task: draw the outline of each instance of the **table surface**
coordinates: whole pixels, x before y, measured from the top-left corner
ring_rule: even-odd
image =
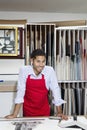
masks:
[[[16,128],[16,130],[22,130],[20,129],[26,130],[24,129],[29,130],[46,130],[44,129],[48,130],[46,129],[51,130],[82,130],[79,128],[62,128],[58,125],[59,121],[59,119],[54,117],[38,117],[32,118],[34,117],[30,118],[26,117],[28,118],[20,118],[10,119],[0,118],[0,129],[3,130],[15,130],[15,126]],[[65,122],[68,122],[66,121],[62,120]],[[71,118],[70,116],[69,118]]]

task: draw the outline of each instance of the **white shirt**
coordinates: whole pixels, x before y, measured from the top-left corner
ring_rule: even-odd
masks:
[[[29,74],[30,76],[30,78],[36,79],[40,79],[42,78],[42,74],[44,75],[46,86],[49,91],[49,89],[51,90],[53,95],[53,99],[52,101],[56,106],[60,106],[61,104],[65,103],[65,101],[61,99],[61,94],[60,87],[58,85],[57,79],[54,69],[50,66],[45,66],[41,73],[37,76],[35,74],[33,70],[33,67],[29,65],[27,66],[25,66],[21,68],[19,72],[19,76],[17,88],[17,95],[15,99],[15,103],[22,103],[24,102],[24,98],[26,86],[26,79],[28,76]]]

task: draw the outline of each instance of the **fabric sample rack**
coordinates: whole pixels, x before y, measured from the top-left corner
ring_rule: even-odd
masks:
[[[78,115],[86,115],[87,113],[87,105],[86,101],[87,95],[87,26],[66,26],[64,27],[56,27],[55,30],[55,46],[55,52],[54,56],[56,60],[55,61],[55,68],[57,76],[58,82],[61,88],[61,94],[63,99],[67,101],[67,103],[63,105],[63,110],[64,114],[71,115],[72,115],[75,113]]]

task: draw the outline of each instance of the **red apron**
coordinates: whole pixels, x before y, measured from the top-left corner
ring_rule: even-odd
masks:
[[[49,116],[50,114],[50,107],[48,101],[48,91],[46,87],[45,82],[44,76],[43,74],[41,79],[31,79],[30,76],[31,75],[29,75],[26,81],[26,89],[24,98],[23,111],[23,116]]]

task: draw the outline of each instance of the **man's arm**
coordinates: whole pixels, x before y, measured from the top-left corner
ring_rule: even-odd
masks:
[[[63,114],[62,111],[62,110],[61,106],[56,106],[57,112],[57,116],[61,117],[62,119],[67,120],[68,118],[68,116]]]
[[[22,103],[18,104],[15,104],[14,110],[12,114],[10,115],[5,116],[5,118],[9,119],[16,118],[19,112],[22,105]]]
[[[56,106],[57,112],[57,114],[61,114],[62,113],[62,109],[61,106]]]

